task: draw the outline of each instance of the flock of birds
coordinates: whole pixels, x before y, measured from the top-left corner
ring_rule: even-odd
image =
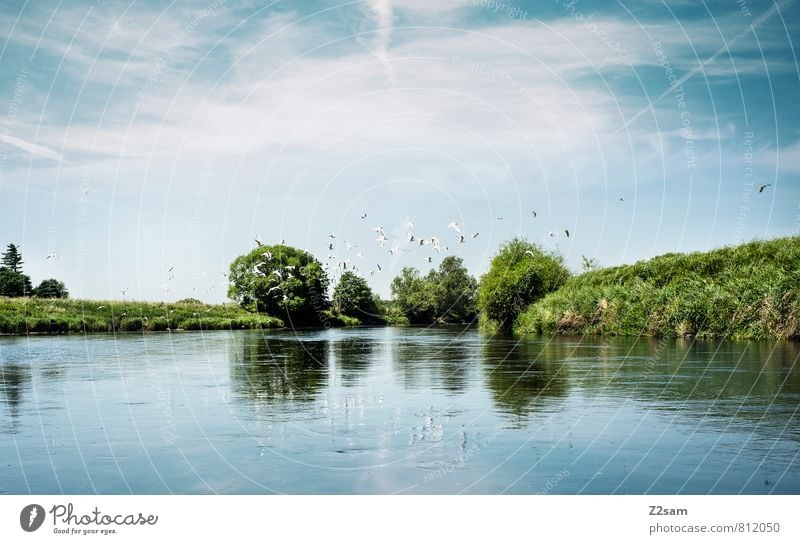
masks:
[[[396,237],[393,241],[381,225],[371,228],[377,236],[375,241],[379,248],[394,257],[411,252],[412,248],[423,248],[428,247],[431,253],[439,254],[450,251],[449,245],[436,236],[425,237],[417,235],[412,220],[402,225],[406,232],[400,243]],[[328,251],[326,262],[322,265],[326,271],[337,276],[347,271],[360,273],[359,263],[364,257],[364,252],[358,245],[345,240],[343,245],[347,253],[346,258],[340,258],[336,251],[336,234],[332,232],[327,236],[326,245]],[[480,233],[465,234],[458,222],[453,221],[446,225],[455,237],[455,244],[464,244],[469,240],[478,238]],[[172,291],[172,282],[175,278],[174,265],[165,269],[166,282],[158,287],[165,295]],[[279,280],[285,279],[295,268],[290,265],[269,272]],[[265,271],[260,268],[274,257],[268,250],[263,253],[264,262],[255,266],[253,272],[257,275],[266,275]],[[384,269],[379,262],[367,272],[370,275],[380,274]],[[62,261],[61,255],[55,253],[46,254],[46,260],[52,262]],[[259,235],[254,240],[257,248],[265,245]],[[773,184],[764,184],[759,186],[758,193],[762,193]],[[433,254],[424,256],[424,263],[433,263]],[[221,271],[222,285],[227,284],[228,274]],[[124,300],[131,287],[126,286],[120,292]],[[557,231],[548,230],[548,238],[557,237]],[[202,292],[207,295],[216,287],[212,285]],[[361,213],[360,218],[361,222],[367,219],[368,213]],[[571,234],[569,229],[564,228],[563,232],[569,239]],[[532,210],[531,215],[534,220],[538,215],[536,210]],[[278,285],[274,285],[269,292],[281,289]],[[189,291],[196,295],[198,288],[192,287]],[[281,239],[279,244],[284,245],[286,240]],[[498,215],[497,220],[502,221],[503,217]],[[620,196],[619,201],[624,203],[624,198]],[[335,262],[335,267],[330,263]]]

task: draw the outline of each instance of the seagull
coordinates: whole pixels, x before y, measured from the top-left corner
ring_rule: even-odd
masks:
[[[411,243],[415,241],[416,239],[413,234],[412,235],[409,231],[408,236],[408,242]]]
[[[254,240],[257,246],[258,247],[264,246],[263,245],[263,243],[259,235],[258,234]]]
[[[454,222],[452,222],[446,226],[448,227],[446,228],[450,228],[454,230],[458,235],[461,235],[461,231],[459,226],[458,223]]]
[[[620,197],[619,200],[620,202],[624,202],[624,198],[622,197]]]
[[[367,213],[363,213],[359,218],[363,220],[367,218]]]
[[[374,231],[380,234],[383,238],[387,238],[387,236],[384,230],[381,226],[378,226],[373,228]]]
[[[328,246],[329,251],[332,251],[333,249],[333,243],[329,243]]]
[[[353,249],[353,248],[357,247],[357,245],[353,245],[346,241],[345,240],[346,249],[349,250]]]
[[[427,262],[430,263],[432,262],[432,257],[428,256],[427,258]]]
[[[459,238],[459,243],[465,243],[465,239],[463,235],[460,235]]]
[[[54,253],[50,254],[49,253],[46,257],[46,260],[53,259],[60,260],[60,256],[58,254]]]
[[[497,219],[497,220],[502,221],[503,219],[502,215],[501,217],[500,215]]]
[[[330,233],[328,236],[329,238],[333,239],[337,238],[336,237],[334,233]]]
[[[473,239],[478,237],[479,233],[480,232],[475,232],[472,236]]]
[[[126,293],[130,288],[129,286],[121,290],[121,293],[123,297],[127,294]]]
[[[414,225],[413,222],[410,221],[403,226],[408,230],[412,230],[414,229]]]
[[[531,250],[527,250],[526,249],[525,254],[532,256],[530,257],[535,257],[535,255]]]
[[[376,240],[379,244],[382,248],[383,247],[390,242],[389,241],[385,236],[379,236]]]
[[[396,255],[399,251],[399,246],[395,246],[394,248],[389,249],[389,253],[393,255]]]
[[[759,193],[761,193],[765,190],[764,189],[771,186],[771,184],[764,184],[766,185],[761,185],[759,189]]]
[[[363,258],[363,254],[360,250],[356,255],[357,257],[362,258]]]
[[[382,271],[382,268],[378,263],[377,268],[377,269],[379,272]]]
[[[549,235],[550,237],[554,237],[555,235],[556,234],[552,231],[549,231]]]
[[[419,246],[422,246],[426,243],[424,239],[419,239]]]
[[[531,211],[533,212],[531,212],[534,218],[536,218],[537,214],[538,213],[534,210]]]
[[[171,266],[168,270],[167,272],[172,272],[172,271],[174,268],[174,266]]]
[[[95,309],[100,310],[101,310],[105,308],[105,306],[101,306],[103,305],[99,306]]]
[[[568,239],[570,237],[570,233],[568,229],[564,229],[566,230],[564,231]]]

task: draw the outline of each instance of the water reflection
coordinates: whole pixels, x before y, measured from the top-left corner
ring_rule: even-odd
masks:
[[[327,383],[327,371],[329,346],[327,340],[311,339],[305,340],[295,337],[286,338],[243,334],[242,339],[242,348],[240,352],[233,351],[230,369],[234,391],[238,396],[268,403],[275,402],[296,402],[305,403],[314,400]]]
[[[23,401],[23,392],[28,388],[31,381],[31,372],[28,363],[22,364],[14,362],[5,362],[0,364],[0,387],[9,415],[9,430],[13,432],[20,410],[20,406]]]
[[[499,412],[512,416],[513,421],[520,425],[525,423],[532,412],[540,410],[554,411],[558,409],[560,399],[564,397],[568,391],[569,367],[568,359],[575,350],[574,346],[559,339],[555,341],[505,338],[488,338],[482,345],[481,354],[483,370],[487,386]]]

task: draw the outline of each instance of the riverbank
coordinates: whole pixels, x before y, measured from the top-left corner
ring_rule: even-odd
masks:
[[[686,336],[741,339],[800,339],[800,237],[789,237],[768,241],[759,241],[702,253],[668,254],[632,264],[592,271],[571,278],[559,289],[528,307],[516,320],[514,330],[518,333],[548,333],[640,336]]]
[[[212,305],[189,301],[170,303],[163,302],[103,301],[72,299],[0,298],[0,334],[57,334],[81,332],[126,332],[182,330],[212,330],[278,328],[284,326],[283,320],[270,316],[250,313],[233,304]]]

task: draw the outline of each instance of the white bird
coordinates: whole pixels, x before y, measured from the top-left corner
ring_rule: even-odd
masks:
[[[535,255],[531,250],[527,250],[526,249],[525,254],[532,256],[530,257],[535,257]]]
[[[389,253],[393,255],[396,255],[399,251],[399,246],[395,246],[394,248],[389,249]]]
[[[260,237],[260,235],[257,235],[254,240],[258,247],[259,247],[263,246],[263,243]]]
[[[502,215],[501,217],[500,215],[497,219],[497,220],[502,221],[503,219]]]
[[[389,243],[389,240],[384,236],[380,236],[380,237],[375,240],[380,244],[381,247],[383,247]]]
[[[261,256],[267,260],[271,260],[273,256],[272,252],[266,251]]]
[[[432,257],[428,256],[427,258],[427,262],[430,263],[432,262]]]
[[[387,236],[384,230],[381,226],[376,226],[378,227],[374,227],[373,230],[381,235],[382,237],[387,238]]]
[[[356,255],[357,257],[362,258],[363,258],[363,254],[360,250]]]
[[[123,297],[127,294],[126,293],[130,288],[130,286],[127,287],[121,290],[121,293]]]
[[[536,218],[537,216],[537,212],[535,210],[531,210],[533,211],[531,212],[533,216],[533,218]]]
[[[328,250],[331,251],[333,250],[333,243],[329,243],[328,246]]]
[[[407,230],[412,230],[414,229],[414,225],[413,222],[410,221],[404,225]]]
[[[377,268],[377,269],[379,272],[382,271],[382,268],[378,263]]]
[[[346,241],[345,240],[346,249],[349,250],[353,249],[353,248],[357,247],[357,245],[353,245]]]
[[[367,218],[367,213],[363,213],[360,217],[362,220]]]
[[[477,237],[478,237],[479,233],[480,232],[475,232],[472,236],[473,239]]]
[[[459,235],[459,243],[465,243],[465,239],[463,235]]]
[[[46,260],[53,259],[57,260],[61,260],[60,256],[58,254],[54,253],[50,254],[49,253],[46,257]]]
[[[450,228],[454,230],[458,235],[462,234],[459,224],[456,222],[452,222],[446,226],[448,227],[446,228]]]
[[[415,241],[416,239],[413,234],[409,232],[408,235],[408,242],[411,243]]]
[[[330,233],[328,236],[329,238],[334,239],[336,238],[336,235],[334,233]]]

